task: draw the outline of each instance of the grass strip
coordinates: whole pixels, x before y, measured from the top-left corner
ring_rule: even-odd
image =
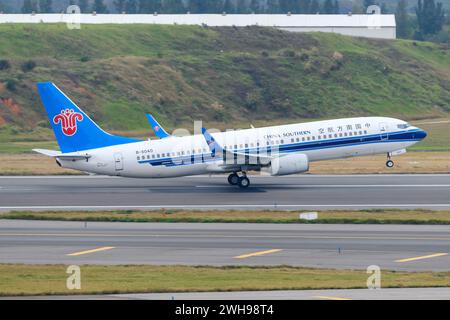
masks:
[[[450,211],[416,210],[378,209],[354,211],[318,211],[318,220],[300,220],[299,215],[304,211],[287,211],[265,210],[261,211],[229,210],[204,211],[192,210],[163,210],[145,211],[132,210],[120,211],[51,211],[45,212],[23,211],[14,211],[6,213],[0,213],[0,219],[44,220],[67,221],[93,221],[116,222],[175,222],[210,223],[281,223],[290,224],[294,223],[327,224],[414,224],[445,225],[450,224]]]
[[[365,270],[348,270],[320,269],[284,266],[266,267],[233,266],[225,267],[195,266],[165,266],[131,265],[108,266],[102,265],[87,265],[81,266],[81,290],[70,290],[66,289],[67,273],[67,265],[42,265],[0,264],[0,296],[33,295],[82,294],[148,293],[153,292],[186,292],[280,290],[365,288],[368,275]],[[445,287],[450,286],[450,272],[406,272],[382,271],[382,287],[387,288],[420,287]]]

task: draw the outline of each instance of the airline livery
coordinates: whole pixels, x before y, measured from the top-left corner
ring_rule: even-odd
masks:
[[[406,152],[406,148],[424,139],[427,135],[425,131],[398,119],[382,117],[366,117],[331,120],[213,133],[203,128],[201,134],[179,137],[168,134],[152,115],[146,115],[159,140],[141,140],[112,135],[104,131],[63,93],[52,83],[38,83],[38,90],[46,111],[61,151],[34,149],[34,151],[55,158],[59,166],[95,174],[141,178],[163,178],[218,173],[229,173],[228,182],[241,188],[247,188],[251,183],[245,172],[250,170],[265,171],[274,176],[279,176],[308,172],[310,162],[324,160],[379,154],[387,154],[387,167],[394,167],[391,157]]]

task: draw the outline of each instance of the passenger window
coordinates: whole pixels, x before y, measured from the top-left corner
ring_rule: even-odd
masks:
[[[137,160],[140,160],[140,158],[141,157],[137,156]]]
[[[334,134],[334,137],[337,138],[339,136],[336,134]]]

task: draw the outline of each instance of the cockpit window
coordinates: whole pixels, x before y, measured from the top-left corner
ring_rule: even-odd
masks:
[[[406,129],[411,126],[410,124],[406,123],[402,124],[399,124],[397,125],[399,129]]]

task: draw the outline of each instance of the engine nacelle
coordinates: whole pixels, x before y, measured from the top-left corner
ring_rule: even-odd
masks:
[[[303,154],[291,154],[293,155],[288,155],[275,158],[271,161],[271,176],[278,176],[287,175],[305,172],[309,170],[309,161],[307,155]]]

